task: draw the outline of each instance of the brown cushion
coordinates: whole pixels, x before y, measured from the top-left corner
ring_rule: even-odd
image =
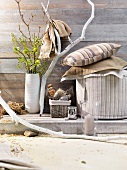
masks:
[[[68,71],[67,70],[63,76],[64,78],[66,77],[75,78],[83,76],[90,74],[100,72],[98,71],[109,70],[122,70],[126,65],[127,67],[127,62],[122,59],[118,57],[113,56],[111,57],[106,59],[90,65],[79,67],[73,67],[75,66],[71,67]]]
[[[71,53],[65,57],[63,61],[63,65],[76,66],[82,66],[86,65],[91,64],[104,59],[110,57],[116,53],[121,46],[121,45],[113,43],[99,43],[101,44],[96,44],[88,46],[85,47]]]

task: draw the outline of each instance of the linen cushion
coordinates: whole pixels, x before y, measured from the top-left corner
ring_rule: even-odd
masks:
[[[99,43],[101,44],[96,44],[88,46],[85,47],[71,53],[65,57],[62,64],[64,65],[75,66],[82,66],[86,65],[91,64],[104,59],[110,57],[115,54],[116,54],[116,53],[121,46],[121,45],[113,43]]]
[[[126,65],[127,67],[127,62],[120,58],[119,57],[111,56],[111,57],[96,63],[94,63],[90,65],[80,67],[76,67],[74,66],[72,67],[67,71],[65,73],[62,77],[65,79],[65,78],[72,79],[76,79],[80,77],[94,73],[96,73],[100,71],[109,70],[122,70]]]

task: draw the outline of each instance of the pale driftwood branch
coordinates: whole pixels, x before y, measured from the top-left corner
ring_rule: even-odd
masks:
[[[66,135],[59,132],[55,132],[48,129],[42,128],[29,123],[29,122],[26,121],[22,119],[18,116],[15,113],[11,108],[10,110],[10,108],[2,98],[0,95],[0,103],[6,111],[11,117],[13,121],[17,124],[20,123],[24,125],[29,128],[33,129],[40,132],[47,133],[54,136],[65,138],[77,138],[88,139],[88,137],[83,135],[84,136],[80,135],[81,136],[77,135]],[[65,54],[74,46],[79,43],[82,39],[82,37],[79,38],[67,46],[64,51],[61,51],[63,52],[57,54],[54,58],[50,65],[48,70],[46,72],[42,78],[42,83],[40,97],[41,113],[43,112],[44,103],[45,87],[47,79],[50,74],[55,66],[59,58],[63,56]],[[92,20],[92,19],[91,17],[89,20],[90,21],[89,24]],[[95,11],[93,10],[94,6],[92,6],[92,11]],[[43,9],[45,9],[45,8],[42,3]],[[87,23],[85,27],[89,26],[88,25]],[[49,14],[45,11],[47,15]],[[50,16],[47,17],[50,19]],[[86,30],[85,28],[84,30]],[[60,52],[60,50],[58,51]],[[85,36],[85,33],[84,34]]]
[[[70,37],[69,35],[68,37],[68,41],[71,43],[73,43],[73,42]]]
[[[41,83],[42,87],[41,85],[40,98],[40,107],[41,105],[40,110],[40,117],[42,112],[43,114],[44,104],[45,90],[46,83],[47,79],[50,74],[52,70],[47,74],[47,73],[42,76],[42,82]],[[58,32],[54,27],[54,31],[57,39],[58,47],[57,51],[57,55],[60,54],[61,50],[61,42],[60,37]],[[43,12],[45,13],[50,23],[52,23],[52,20],[48,12],[48,8],[50,0],[48,0],[47,6],[46,9],[43,3],[41,3],[41,4]],[[53,67],[53,69],[55,65],[57,61],[55,63],[54,61]],[[50,70],[49,67],[48,70]],[[51,68],[51,65],[50,66]]]
[[[81,36],[66,47],[65,50],[64,50],[60,53],[55,56],[50,65],[44,76],[44,78],[47,82],[47,79],[51,73],[55,66],[59,58],[65,55],[70,49],[76,45],[81,41],[85,39],[86,28],[88,27],[88,26],[92,21],[94,17],[94,13],[95,9],[94,8],[94,4],[89,0],[87,0],[90,5],[91,5],[92,9],[91,15],[90,17],[83,27],[82,31]],[[40,97],[40,117],[43,113],[44,105],[44,102],[45,90],[41,90]],[[48,12],[45,8],[44,4],[42,2],[41,4],[42,6],[44,11],[47,16],[47,17],[49,20],[49,22],[51,18]],[[42,78],[41,89],[45,89],[45,83],[43,83],[44,79],[43,81],[43,76]]]
[[[50,23],[51,21],[52,23],[52,20],[48,12],[48,8],[45,8],[44,3],[43,5],[43,1],[41,4],[43,12],[44,12],[44,15],[45,13],[47,17]],[[48,4],[47,6],[49,6]]]
[[[114,136],[106,137],[89,136],[83,135],[76,135],[64,134],[61,132],[56,132],[45,128],[39,127],[35,125],[31,124],[28,122],[24,120],[18,116],[16,114],[8,105],[2,98],[0,95],[0,103],[6,111],[11,117],[13,121],[17,124],[20,123],[25,126],[29,128],[40,132],[49,134],[49,135],[62,138],[75,139],[83,139],[97,141],[105,141],[121,139],[127,139],[127,136],[125,135]],[[56,55],[56,56],[51,63],[48,70],[44,75],[42,78],[41,96],[43,98],[40,98],[41,110],[42,113],[43,111],[43,106],[45,90],[46,81],[48,77],[52,71],[59,58],[66,54],[71,48],[77,44],[82,40],[84,39],[85,33],[87,27],[90,23],[94,17],[94,7],[93,3],[89,0],[88,1],[92,7],[92,11],[91,16],[83,28],[83,30],[81,36],[82,37],[80,37],[66,47],[64,51],[63,51],[59,54]]]
[[[60,37],[58,32],[55,28],[54,26],[54,30],[56,37],[58,45],[57,43],[58,47],[58,48],[57,51],[58,49],[57,53],[58,55],[61,51],[61,42]],[[50,0],[49,0],[46,8],[45,7],[43,3],[41,3],[42,7],[42,8],[48,19],[51,24],[52,22],[52,20],[48,12],[48,8]]]
[[[47,7],[46,5],[46,10],[48,10],[50,2],[50,0],[48,0]]]
[[[95,11],[94,4],[89,0],[87,0],[88,2],[92,7],[92,9],[91,16],[85,24],[82,30],[81,37],[82,40],[85,39],[85,33],[88,26],[92,21],[94,19],[94,15]]]
[[[127,139],[127,135],[125,135],[111,136],[105,137],[91,136],[81,135],[71,134],[73,135],[69,134],[64,134],[61,132],[57,132],[50,130],[49,129],[40,127],[32,124],[24,120],[18,116],[16,114],[8,105],[2,98],[0,95],[0,103],[6,111],[11,117],[16,124],[17,126],[19,122],[20,123],[25,126],[31,129],[39,132],[48,134],[54,137],[62,138],[71,139],[80,139],[91,140],[95,141],[106,142],[110,140],[126,139]]]
[[[52,65],[51,63],[48,69],[48,73],[46,70],[46,72],[42,77],[41,85],[40,98],[40,117],[42,115],[44,107],[44,102],[45,92],[46,82],[48,77],[51,73],[53,69],[51,68],[54,68],[56,63],[57,63],[58,57],[55,57],[53,61],[52,60]],[[55,33],[57,38],[58,46],[57,56],[59,56],[59,55],[61,51],[61,41],[57,30],[54,28]]]

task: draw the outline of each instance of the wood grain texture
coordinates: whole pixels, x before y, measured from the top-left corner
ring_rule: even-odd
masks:
[[[20,19],[17,6],[15,0],[0,0],[0,6],[1,10],[0,11],[0,89],[2,89],[2,94],[6,101],[11,100],[20,101],[24,102],[24,77],[25,69],[17,69],[17,56],[13,52],[13,45],[11,39],[11,34],[12,32],[19,36],[18,25],[19,23],[22,29],[26,35],[27,31]],[[95,17],[91,24],[87,27],[85,41],[81,42],[70,50],[69,53],[78,49],[84,46],[102,42],[112,42],[117,43],[123,45],[117,53],[117,56],[127,61],[127,0],[92,0],[95,5]],[[91,7],[86,0],[82,0],[51,0],[49,7],[49,13],[53,19],[59,19],[64,21],[70,26],[72,30],[72,34],[71,39],[74,40],[80,36],[82,28],[84,24],[88,19],[91,13]],[[21,8],[27,22],[28,22],[31,14],[36,14],[35,18],[31,26],[31,31],[37,33],[38,29],[38,25],[42,25],[42,35],[45,29],[47,18],[45,18],[41,9],[41,5],[42,0],[21,0]],[[56,66],[48,79],[47,84],[52,83],[57,88],[61,87],[64,89],[71,86],[75,87],[75,81],[68,81],[60,83],[61,78],[62,76],[68,68],[60,65],[60,59]],[[45,96],[45,112],[49,112],[48,98]],[[69,43],[65,38],[62,42],[62,49],[64,49]],[[44,4],[46,4],[48,0],[43,0]],[[72,103],[75,104],[75,95]]]
[[[22,102],[24,103],[25,84],[25,74],[23,73],[19,73],[15,74],[14,72],[13,74],[7,73],[3,73],[5,74],[0,74],[0,90],[2,91],[1,95],[6,102],[10,101],[17,102]],[[64,90],[66,90],[72,87],[74,92],[72,95],[72,105],[73,105],[77,104],[75,102],[76,95],[75,97],[75,81],[66,81],[62,83],[60,83],[61,76],[58,74],[60,70],[57,70],[52,73],[48,79],[46,87],[50,83],[54,84],[53,85],[56,89],[61,88]],[[45,99],[44,110],[45,113],[49,113],[49,101],[48,96],[45,95]],[[62,73],[61,74],[62,76]]]
[[[87,29],[86,34],[86,41],[90,42],[91,41],[95,42],[102,41],[119,41],[124,42],[127,38],[126,29],[127,31],[127,4],[125,0],[98,0],[94,0],[95,6],[95,18]],[[72,34],[71,38],[73,40],[80,36],[83,25],[89,17],[91,12],[91,7],[86,1],[82,0],[71,0],[68,2],[67,0],[61,1],[52,0],[49,6],[49,12],[53,19],[59,19],[64,21],[70,26],[72,30]],[[11,39],[11,34],[12,32],[19,36],[18,25],[19,23],[23,31],[27,34],[25,27],[21,21],[17,8],[17,3],[13,0],[5,0],[0,2],[1,9],[0,14],[0,58],[14,58],[17,56],[13,54],[13,45]],[[35,1],[21,0],[21,9],[25,16],[26,21],[28,21],[31,13],[36,14],[35,19],[31,27],[32,32],[37,32],[38,28],[38,25],[43,25],[42,32],[43,33],[45,29],[45,24],[47,17],[43,18],[43,14],[41,8],[41,0],[38,0],[35,4]],[[46,4],[47,0],[43,0],[44,4]]]
[[[24,78],[25,74],[0,74],[0,86],[1,92],[2,90],[1,96],[7,101],[11,100],[12,101],[23,102],[24,98],[24,80],[25,80]]]

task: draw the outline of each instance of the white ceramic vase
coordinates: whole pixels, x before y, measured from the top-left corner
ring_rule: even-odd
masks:
[[[27,74],[26,72],[25,81],[25,109],[30,113],[38,113],[40,109],[39,103],[40,91],[40,77],[38,73],[36,74]]]

